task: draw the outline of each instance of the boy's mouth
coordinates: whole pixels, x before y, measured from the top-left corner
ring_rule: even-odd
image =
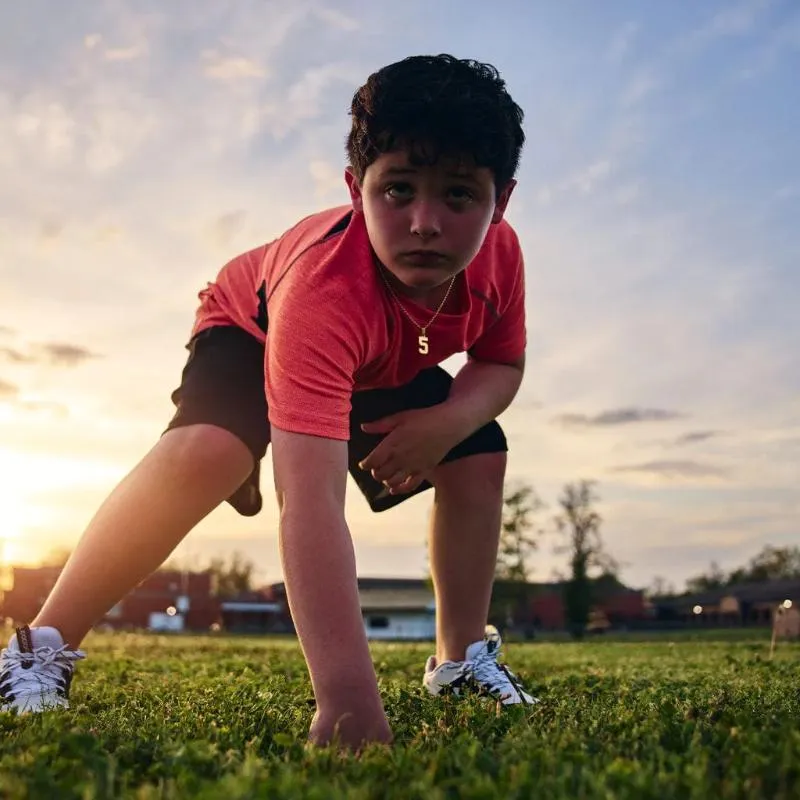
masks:
[[[425,267],[432,266],[438,266],[447,261],[448,259],[446,255],[437,251],[423,250],[406,251],[400,254],[400,260],[405,263],[415,266]]]

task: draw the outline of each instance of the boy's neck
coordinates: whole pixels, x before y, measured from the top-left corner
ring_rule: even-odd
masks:
[[[412,301],[433,311],[437,309],[449,291],[448,305],[455,293],[458,276],[456,276],[456,282],[450,291],[450,279],[433,288],[417,289],[408,286],[395,277],[393,273],[378,262],[378,267],[382,272],[391,287],[398,296]]]

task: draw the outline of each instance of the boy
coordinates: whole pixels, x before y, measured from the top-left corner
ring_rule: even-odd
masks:
[[[378,70],[353,97],[345,179],[352,204],[307,217],[275,241],[236,257],[202,293],[180,386],[173,394],[177,412],[158,443],[120,484],[97,512],[36,619],[13,636],[0,662],[0,692],[7,706],[23,712],[68,705],[68,691],[80,641],[105,612],[158,567],[194,526],[224,500],[246,516],[260,511],[259,465],[270,442],[280,517],[281,556],[290,608],[318,704],[309,735],[313,743],[327,744],[337,731],[343,746],[391,741],[360,612],[353,547],[343,512],[348,469],[374,511],[382,511],[427,488],[435,488],[430,550],[437,609],[436,653],[426,664],[423,683],[431,694],[473,688],[509,704],[534,702],[505,667],[498,664],[499,637],[484,636],[501,523],[507,442],[495,418],[511,403],[522,381],[525,345],[523,261],[516,235],[504,220],[524,139],[521,113],[493,66],[443,55],[412,57]],[[470,359],[454,379],[437,365],[452,354],[467,351]]]

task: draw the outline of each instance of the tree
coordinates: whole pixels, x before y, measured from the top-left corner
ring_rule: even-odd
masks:
[[[230,556],[229,562],[223,558],[217,557],[211,559],[208,569],[211,571],[216,588],[215,595],[222,597],[228,597],[250,591],[252,587],[253,575],[255,568],[255,564],[237,551]]]
[[[725,573],[715,561],[711,561],[708,572],[694,577],[687,580],[686,585],[686,592],[691,594],[704,592],[717,589],[722,588],[728,584],[728,580]]]
[[[731,573],[728,579],[728,583],[774,581],[800,579],[800,547],[775,547],[767,544],[749,563],[748,567],[735,570]]]
[[[594,482],[582,480],[574,484],[567,484],[558,500],[563,512],[554,519],[558,530],[566,539],[566,543],[556,551],[569,553],[570,575],[565,588],[565,601],[567,621],[573,637],[581,638],[588,622],[592,601],[591,572],[598,569],[602,574],[615,575],[618,571],[618,564],[605,550],[600,530],[602,519],[593,506],[599,499],[594,490]]]
[[[535,521],[535,515],[545,507],[531,485],[522,485],[505,495],[504,500],[500,535],[490,615],[496,624],[515,627],[515,610],[527,608],[530,588],[528,581],[531,573],[530,558],[538,546],[538,539],[542,531]]]
[[[530,572],[529,558],[538,547],[538,539],[542,533],[541,529],[535,527],[534,516],[545,507],[531,485],[523,485],[505,496],[504,502],[501,531],[495,573],[496,579],[501,580],[526,582],[529,578]]]
[[[247,592],[252,590],[255,564],[236,550],[227,559],[223,557],[215,557],[207,561],[195,557],[191,559],[174,557],[168,560],[160,567],[160,571],[166,571],[186,573],[193,572],[211,572],[215,595],[219,597],[228,597]]]
[[[686,593],[695,593],[724,588],[740,583],[777,581],[782,580],[800,580],[800,546],[778,547],[767,545],[745,566],[737,568],[726,574],[715,561],[711,563],[708,572],[692,577],[686,581]]]
[[[650,597],[664,597],[676,595],[676,591],[674,585],[662,576],[655,576],[651,584],[646,593]]]

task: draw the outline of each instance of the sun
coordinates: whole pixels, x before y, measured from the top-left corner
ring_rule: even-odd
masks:
[[[22,465],[12,452],[0,448],[0,565],[5,566],[20,563],[30,563],[37,558],[36,548],[32,546],[26,535],[29,528],[39,515],[39,509],[32,503],[28,501],[25,492],[27,487],[25,481],[28,476],[24,469],[19,469]]]
[[[35,555],[29,547],[20,539],[3,539],[0,545],[2,549],[2,556],[0,563],[7,565],[21,565],[34,562],[36,559]]]
[[[84,511],[78,503],[71,505],[68,499],[52,501],[53,496],[67,499],[73,489],[77,494],[86,489],[101,485],[105,486],[121,477],[117,465],[109,462],[87,460],[54,453],[38,453],[0,447],[0,564],[7,566],[15,563],[31,565],[46,557],[53,548],[62,548],[65,544],[63,530],[70,526],[75,527],[73,516],[82,518]]]
[[[26,545],[24,534],[26,523],[26,504],[0,483],[0,537],[0,564],[5,565],[20,563],[22,561],[27,561],[32,555],[30,547]]]

